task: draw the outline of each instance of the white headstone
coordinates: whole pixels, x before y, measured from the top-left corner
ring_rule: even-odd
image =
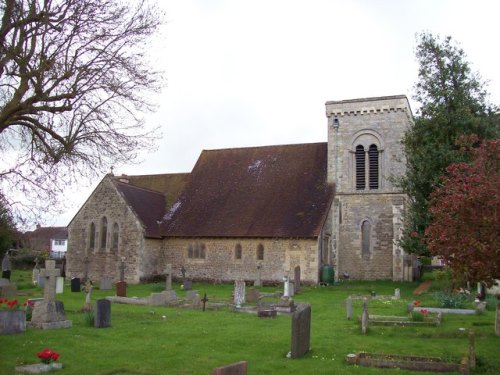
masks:
[[[56,294],[60,294],[63,293],[64,283],[64,278],[62,277],[57,277],[56,280]]]
[[[241,306],[245,301],[245,281],[235,281],[234,298],[234,302],[237,308],[240,308]]]

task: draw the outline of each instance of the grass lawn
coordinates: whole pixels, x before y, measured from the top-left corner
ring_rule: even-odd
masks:
[[[64,302],[67,318],[73,322],[73,328],[54,330],[27,329],[24,334],[0,336],[0,374],[15,374],[14,367],[21,364],[38,363],[36,353],[47,347],[60,353],[60,361],[65,367],[59,374],[209,374],[214,368],[243,360],[248,361],[248,374],[412,374],[417,372],[349,366],[344,359],[347,354],[362,351],[393,354],[436,356],[457,360],[468,351],[468,329],[476,331],[476,352],[478,367],[471,373],[484,374],[500,374],[500,338],[494,335],[495,310],[491,309],[480,315],[465,316],[445,314],[441,327],[400,327],[370,326],[368,334],[363,335],[357,319],[347,320],[344,300],[350,295],[367,295],[373,290],[379,295],[393,295],[395,287],[401,289],[401,300],[395,301],[372,300],[369,304],[370,314],[391,315],[406,315],[406,305],[416,298],[412,294],[418,283],[357,282],[327,287],[306,287],[294,298],[298,302],[310,303],[312,307],[311,340],[311,351],[302,358],[293,360],[285,358],[290,349],[291,317],[282,315],[274,319],[262,319],[253,314],[233,313],[227,309],[202,311],[189,309],[117,304],[112,304],[112,328],[96,329],[87,325],[81,309],[85,299],[85,293],[71,293],[69,285],[65,285],[64,293],[56,298]],[[233,286],[194,283],[192,288],[207,294],[209,301],[229,301]],[[30,272],[14,271],[11,279],[18,284],[20,293],[25,293],[32,297],[42,297],[42,291],[30,285],[31,276]],[[145,297],[161,288],[160,284],[129,285],[127,296]],[[418,297],[423,306],[436,305],[434,295],[430,292]],[[101,291],[96,288],[92,294],[92,300],[114,295],[114,291]],[[354,316],[361,315],[362,301],[353,300]],[[261,291],[268,292],[278,291],[281,287],[264,287]],[[174,283],[179,298],[186,294]],[[20,296],[19,301],[24,302],[29,296]]]

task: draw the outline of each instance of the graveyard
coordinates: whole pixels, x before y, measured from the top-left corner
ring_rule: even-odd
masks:
[[[302,285],[299,292],[283,302],[283,294],[289,293],[283,284],[254,287],[253,283],[213,284],[192,282],[188,291],[180,281],[162,281],[126,286],[126,296],[118,296],[116,282],[96,281],[80,285],[76,292],[68,279],[55,295],[46,290],[54,271],[48,269],[45,290],[33,285],[31,271],[14,270],[11,276],[20,306],[29,299],[45,299],[44,309],[60,314],[49,320],[34,313],[35,322],[27,321],[25,329],[19,333],[0,335],[0,374],[18,374],[16,367],[38,363],[37,353],[47,348],[60,354],[57,362],[63,367],[55,374],[223,374],[231,372],[212,372],[217,368],[244,361],[248,374],[411,374],[434,373],[418,371],[421,362],[426,362],[431,370],[442,363],[452,373],[461,373],[460,364],[465,360],[470,374],[496,374],[500,372],[500,337],[496,331],[496,300],[490,296],[484,309],[477,310],[470,297],[464,309],[440,309],[435,293],[439,292],[439,283],[418,295],[413,294],[420,282],[350,281],[323,286]],[[389,368],[395,359],[399,360],[392,369],[377,367],[377,363]],[[404,370],[403,360],[410,361],[409,370]],[[426,314],[420,319],[411,319],[414,314]],[[53,298],[56,302],[53,309],[49,306]]]

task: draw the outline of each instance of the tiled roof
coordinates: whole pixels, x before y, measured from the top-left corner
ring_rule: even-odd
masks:
[[[46,251],[50,250],[50,243],[52,239],[58,239],[60,240],[68,238],[68,232],[67,227],[43,227],[39,226],[33,231],[27,231],[24,235],[28,242],[26,245],[27,246],[34,250],[42,251]]]
[[[333,197],[333,186],[327,184],[327,143],[304,144],[228,149],[203,151],[194,168],[182,194],[163,217],[162,234],[171,237],[294,237],[309,238],[318,236],[325,220]]]
[[[145,229],[145,237],[161,238],[160,234],[158,221],[161,219],[165,211],[165,196],[161,193],[135,186],[128,183],[121,182],[116,179],[114,179],[115,186],[121,193],[128,204],[136,214],[142,223]]]

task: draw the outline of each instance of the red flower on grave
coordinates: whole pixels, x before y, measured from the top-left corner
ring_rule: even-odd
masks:
[[[413,302],[414,306],[420,306],[421,302],[422,301],[417,300]]]
[[[13,299],[9,301],[8,298],[3,298],[5,299],[0,300],[0,303],[6,303],[6,308],[10,309],[12,310],[17,309],[20,307],[19,303],[17,299]]]
[[[42,362],[46,364],[50,364],[50,363],[58,360],[60,356],[59,353],[58,353],[47,348],[46,348],[42,351],[37,353],[37,357],[41,359]]]

